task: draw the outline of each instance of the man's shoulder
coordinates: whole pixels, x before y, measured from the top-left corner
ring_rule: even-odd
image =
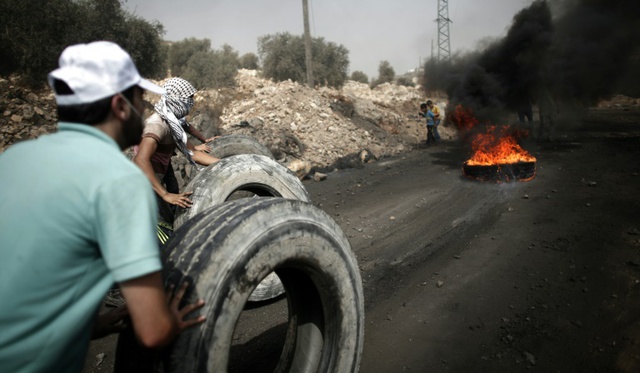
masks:
[[[145,127],[154,126],[168,127],[168,126],[165,122],[160,116],[159,114],[154,112],[153,114],[152,114],[144,120]]]
[[[161,137],[169,133],[170,130],[169,127],[161,117],[156,113],[154,113],[145,120],[144,129],[144,134],[152,133],[157,135]]]

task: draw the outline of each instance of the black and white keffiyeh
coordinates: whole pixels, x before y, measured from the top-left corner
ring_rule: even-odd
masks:
[[[192,158],[193,153],[187,148],[187,136],[182,126],[186,125],[186,117],[194,104],[193,96],[197,91],[189,82],[181,78],[170,78],[163,86],[166,92],[154,107],[154,109],[169,126],[175,142],[180,151],[185,155],[190,163],[196,165]]]

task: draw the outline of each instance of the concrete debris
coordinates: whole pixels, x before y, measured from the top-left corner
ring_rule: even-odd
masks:
[[[291,168],[297,160],[303,165],[294,171],[303,179],[313,168],[327,173],[340,168],[353,167],[375,161],[381,157],[398,154],[408,150],[426,136],[424,123],[415,119],[420,103],[426,100],[422,91],[416,88],[385,84],[370,90],[368,85],[350,81],[341,89],[324,88],[312,89],[291,81],[277,83],[260,77],[258,72],[251,70],[240,70],[237,76],[237,88],[201,90],[196,96],[196,105],[188,118],[191,124],[207,136],[233,134],[243,134],[251,136],[271,150],[278,162]],[[14,143],[56,131],[56,115],[55,97],[49,89],[33,92],[19,85],[16,77],[6,79],[0,78],[0,153]],[[192,174],[184,156],[178,154],[172,161],[179,180],[186,182]],[[147,115],[151,113],[159,95],[145,95]],[[445,138],[456,138],[455,131],[443,123],[441,132]],[[442,111],[446,110],[446,103],[440,103]],[[129,149],[126,153],[131,158],[133,153]]]

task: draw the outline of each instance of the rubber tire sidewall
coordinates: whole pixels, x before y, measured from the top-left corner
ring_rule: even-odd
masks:
[[[192,192],[191,198],[193,205],[187,209],[177,207],[174,223],[174,229],[178,228],[188,220],[204,210],[225,202],[234,191],[249,186],[257,186],[272,190],[270,196],[274,196],[310,202],[311,198],[300,180],[288,169],[270,158],[259,155],[244,154],[229,157],[207,167],[199,172],[184,188],[184,192]]]
[[[356,260],[346,237],[337,224],[324,212],[307,203],[279,198],[262,198],[231,201],[205,211],[179,228],[167,244],[168,256],[165,265],[165,276],[192,278],[195,288],[190,300],[202,298],[206,301],[201,313],[208,317],[205,323],[182,333],[175,342],[170,371],[189,372],[226,372],[231,343],[236,324],[250,295],[265,276],[275,270],[283,281],[289,297],[317,292],[322,300],[320,304],[324,325],[323,331],[314,330],[312,323],[305,323],[306,331],[299,329],[296,340],[286,343],[279,371],[291,371],[354,372],[358,370],[362,349],[364,326],[364,306],[362,284]],[[302,270],[316,287],[300,290],[299,282],[288,275]],[[289,303],[304,308],[307,299],[289,299]]]

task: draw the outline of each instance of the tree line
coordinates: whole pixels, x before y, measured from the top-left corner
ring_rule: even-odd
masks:
[[[239,68],[260,69],[263,77],[277,81],[290,80],[304,84],[306,80],[306,71],[304,41],[302,35],[283,33],[261,36],[257,42],[258,55],[251,53],[241,55],[229,45],[225,44],[219,49],[212,48],[210,39],[189,38],[176,42],[165,42],[163,38],[165,31],[163,25],[156,21],[150,22],[123,9],[123,0],[0,0],[0,66],[0,76],[18,74],[24,83],[36,88],[43,85],[49,72],[57,67],[57,59],[64,48],[69,45],[107,39],[119,44],[130,53],[142,76],[159,80],[169,76],[179,76],[190,81],[199,89],[231,87],[235,85],[235,77]],[[317,37],[312,39],[313,70],[316,84],[339,88],[349,79],[374,86],[384,83],[396,81],[395,72],[388,61],[380,61],[378,78],[370,81],[368,76],[361,71],[355,71],[349,76],[349,52],[344,46]],[[399,77],[398,84],[414,85]]]

